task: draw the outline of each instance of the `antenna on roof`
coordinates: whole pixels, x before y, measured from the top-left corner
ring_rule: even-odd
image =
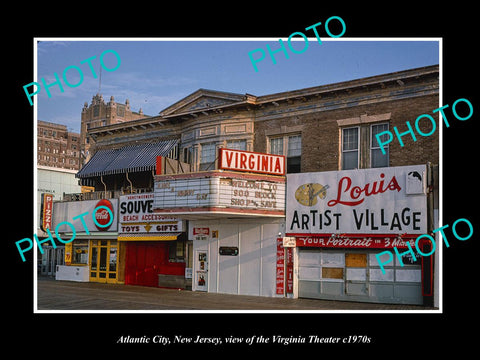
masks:
[[[99,88],[98,93],[101,94],[101,82],[102,72],[102,68],[100,65],[100,69],[99,82]]]

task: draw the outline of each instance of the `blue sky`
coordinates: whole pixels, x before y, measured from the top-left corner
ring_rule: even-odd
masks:
[[[82,69],[84,80],[78,87],[68,87],[62,80],[64,93],[56,85],[50,88],[51,98],[43,88],[37,96],[38,106],[37,119],[67,125],[69,130],[79,132],[82,106],[86,102],[90,103],[92,98],[99,90],[99,78],[94,78],[88,64],[80,62],[93,56],[97,57],[91,62],[98,76],[100,72],[100,55],[106,50],[114,50],[120,55],[121,63],[117,70],[110,72],[102,70],[101,79],[101,92],[107,102],[113,94],[116,101],[123,103],[128,97],[132,110],[137,111],[141,108],[146,115],[155,115],[163,109],[200,88],[245,94],[262,95],[349,80],[418,67],[439,64],[439,42],[435,39],[405,39],[401,41],[390,39],[358,40],[342,38],[338,39],[322,38],[322,45],[314,37],[309,39],[308,48],[301,54],[292,53],[288,48],[289,59],[281,52],[274,54],[278,63],[274,65],[267,53],[264,60],[257,63],[258,73],[254,69],[247,53],[258,48],[266,49],[267,42],[272,50],[281,48],[277,38],[246,39],[241,41],[230,39],[183,41],[176,39],[149,41],[134,39],[130,41],[113,41],[93,39],[88,41],[79,41],[72,39],[40,39],[37,48],[37,80],[31,80],[40,82],[43,77],[47,84],[54,83],[54,72],[61,78],[64,68],[74,65]],[[74,85],[81,79],[76,69],[67,71],[67,80]],[[111,69],[118,63],[113,54],[107,52],[104,57],[105,65]],[[300,43],[292,42],[294,49],[301,50],[304,45],[302,37],[298,37]]]

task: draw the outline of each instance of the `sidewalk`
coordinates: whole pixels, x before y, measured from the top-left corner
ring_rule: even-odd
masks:
[[[405,310],[430,311],[436,309],[421,306],[409,305],[398,305],[307,299],[293,299],[221,294],[170,289],[123,285],[61,281],[39,276],[37,284],[38,299],[37,310],[166,310],[219,310],[255,310],[260,311],[305,310],[309,311],[328,310],[346,310],[351,311],[362,310],[366,311],[373,310]]]

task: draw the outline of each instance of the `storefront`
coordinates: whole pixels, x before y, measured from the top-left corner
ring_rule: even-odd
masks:
[[[118,232],[118,226],[117,215],[118,199],[104,199],[100,200],[65,202],[54,203],[53,227],[57,230],[62,239],[67,241],[74,236],[74,240],[65,244],[65,265],[57,265],[56,280],[62,280],[110,283],[123,283],[122,261],[124,257],[124,247],[117,242]],[[104,208],[109,207],[110,212]],[[65,223],[71,223],[73,227]],[[110,215],[113,214],[113,220]]]
[[[295,238],[296,295],[300,297],[390,303],[423,304],[425,296],[432,296],[433,260],[419,255],[414,258],[408,251],[406,241],[415,249],[415,238],[432,230],[432,210],[427,205],[427,165],[294,174],[287,175],[287,200],[286,235]],[[376,255],[388,249],[394,254],[394,260],[385,266],[385,272],[380,268]],[[394,247],[402,254],[401,261],[395,256]]]
[[[155,213],[166,216],[174,216],[188,220],[188,239],[192,241],[192,290],[232,294],[267,296],[277,296],[276,288],[277,274],[277,235],[284,232],[285,196],[284,156],[220,149],[219,170],[184,174],[156,176],[153,207]]]
[[[186,266],[188,262],[188,245],[185,226],[185,222],[170,216],[165,216],[153,213],[153,193],[122,195],[119,200],[119,232],[118,241],[125,246],[126,251],[125,264],[125,284],[132,285],[170,287],[186,289],[191,287],[191,281],[186,274]]]

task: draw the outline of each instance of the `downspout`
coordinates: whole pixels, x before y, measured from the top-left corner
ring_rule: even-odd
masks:
[[[101,175],[101,179],[100,179],[102,183],[104,186],[104,198],[107,198],[107,193],[106,195],[107,187],[103,180],[103,175]]]
[[[128,176],[128,172],[126,172],[126,178],[130,185],[130,193],[133,193],[133,185]]]

